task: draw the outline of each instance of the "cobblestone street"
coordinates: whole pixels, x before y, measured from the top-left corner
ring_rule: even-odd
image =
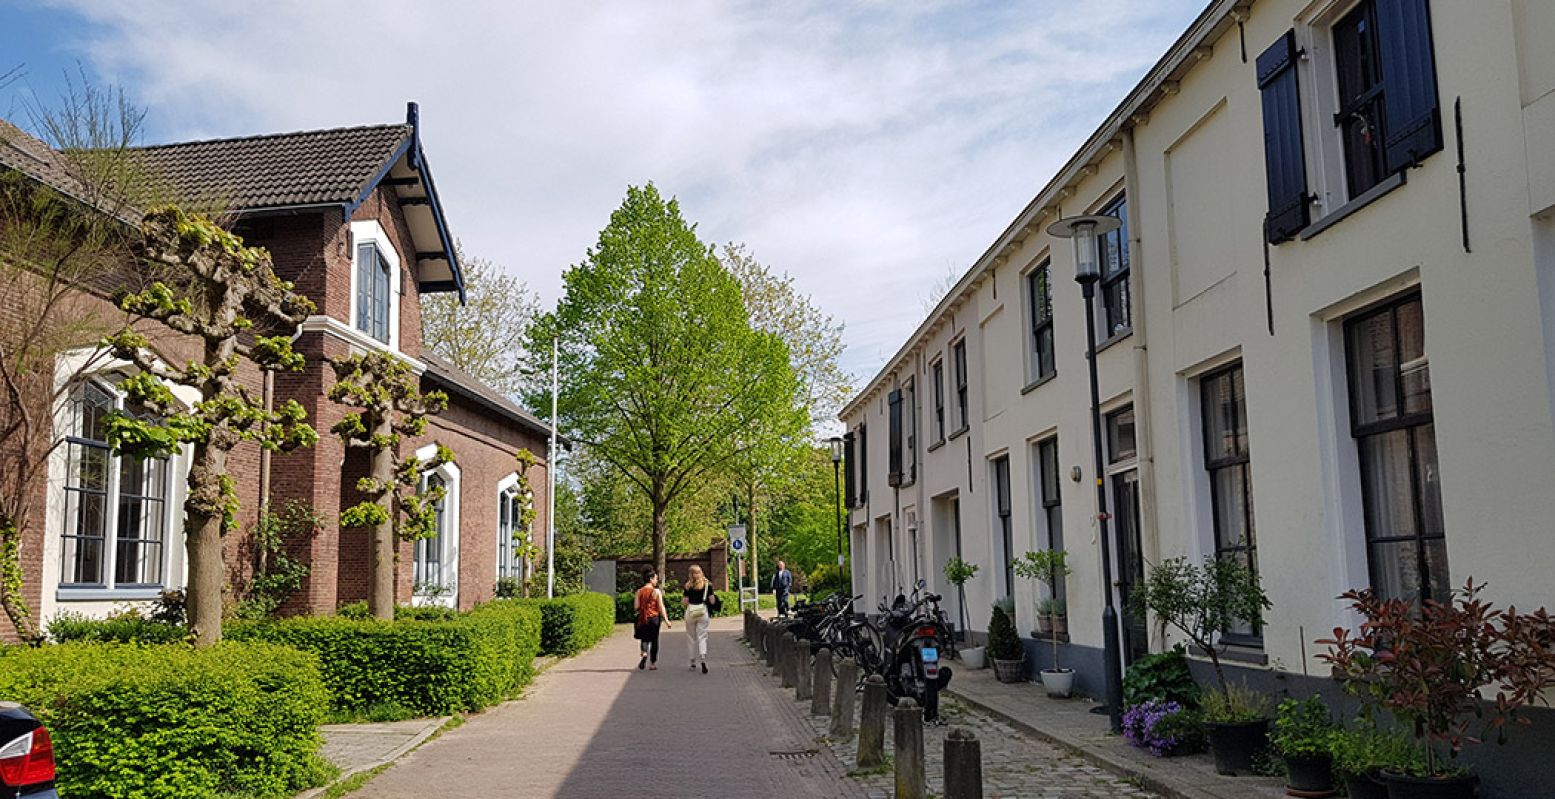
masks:
[[[351,796],[378,799],[509,797],[565,797],[570,798],[780,796],[873,799],[892,796],[892,772],[854,773],[854,741],[827,741],[827,719],[808,715],[809,703],[795,700],[739,640],[739,618],[715,619],[709,638],[710,675],[686,669],[684,636],[679,623],[664,635],[659,671],[636,670],[636,643],[624,627],[588,653],[560,663],[539,678],[525,698],[477,715],[410,754]],[[972,729],[982,741],[986,797],[1082,798],[1153,796],[1100,769],[949,700],[943,708],[950,725],[927,728],[929,790],[937,795],[942,785],[940,762],[944,734],[952,724]]]

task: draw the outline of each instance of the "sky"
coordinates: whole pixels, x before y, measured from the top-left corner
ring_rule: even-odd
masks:
[[[554,305],[566,267],[581,261],[629,187],[650,182],[674,197],[705,243],[744,242],[761,262],[789,275],[821,308],[846,324],[843,366],[863,383],[894,353],[922,320],[936,286],[966,271],[1194,18],[1206,0],[1029,0],[1025,2],[796,2],[454,2],[273,0],[263,3],[0,1],[0,73],[20,65],[23,77],[0,90],[0,114],[24,126],[27,103],[55,103],[67,72],[120,87],[146,111],[146,143],[403,121],[407,100],[419,102],[424,143],[453,232],[468,252],[500,263]]]

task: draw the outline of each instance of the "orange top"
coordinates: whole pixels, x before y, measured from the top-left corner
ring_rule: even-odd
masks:
[[[643,623],[656,616],[662,616],[663,612],[658,598],[657,589],[653,586],[645,585],[636,592],[638,612],[637,621]]]

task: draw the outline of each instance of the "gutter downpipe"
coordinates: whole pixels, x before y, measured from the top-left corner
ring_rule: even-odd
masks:
[[[1128,205],[1131,261],[1130,290],[1132,297],[1132,346],[1134,377],[1134,410],[1138,434],[1136,438],[1140,491],[1142,548],[1147,549],[1153,542],[1156,560],[1160,559],[1162,548],[1157,517],[1156,484],[1154,472],[1152,411],[1148,351],[1148,331],[1144,284],[1144,267],[1149,265],[1148,259],[1143,258],[1138,189],[1140,182],[1133,128],[1122,131],[1125,184],[1133,196]]]

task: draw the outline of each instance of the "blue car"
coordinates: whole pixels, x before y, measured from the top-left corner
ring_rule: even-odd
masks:
[[[54,787],[56,773],[52,741],[47,729],[24,708],[14,703],[0,702],[0,799],[59,799]]]

